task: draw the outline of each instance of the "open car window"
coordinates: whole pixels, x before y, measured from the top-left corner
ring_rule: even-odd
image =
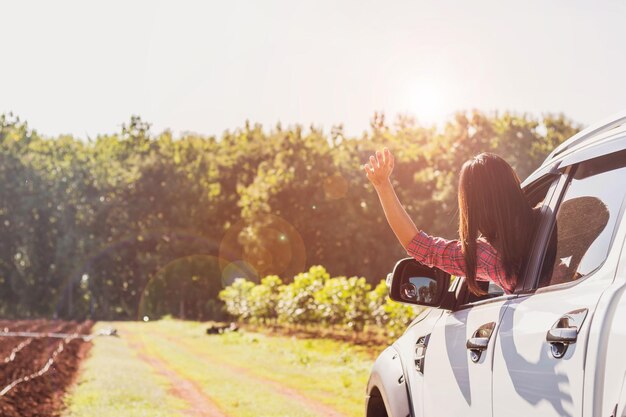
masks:
[[[527,186],[524,190],[531,206],[539,210],[551,200],[556,184],[559,179],[558,175],[549,174]],[[465,282],[458,286],[457,297],[457,305],[460,306],[470,305],[476,303],[506,295],[504,289],[494,282],[488,281],[479,281],[478,285],[488,293],[481,296],[474,295],[469,291]],[[523,287],[523,283],[519,281],[515,292],[520,291]],[[542,209],[542,216],[548,215]],[[540,222],[545,221],[541,217]]]

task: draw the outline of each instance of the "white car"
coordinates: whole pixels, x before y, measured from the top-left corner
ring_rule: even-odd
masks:
[[[481,297],[472,296],[463,278],[454,279],[442,272],[425,266],[410,258],[399,261],[388,278],[390,297],[398,301],[427,307],[409,326],[403,335],[378,357],[372,369],[366,392],[366,417],[443,417],[578,416],[609,417],[626,416],[626,215],[626,113],[582,131],[556,148],[536,171],[524,181],[523,188],[533,205],[542,204],[542,218],[525,270],[513,294],[507,295],[496,285],[488,282],[488,295]]]

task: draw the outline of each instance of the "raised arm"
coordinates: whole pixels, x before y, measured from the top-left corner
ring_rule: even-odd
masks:
[[[394,166],[394,159],[389,149],[384,148],[383,152],[376,151],[376,156],[370,155],[369,164],[366,163],[363,167],[367,177],[373,185],[377,193],[384,211],[387,220],[390,226],[397,238],[406,250],[409,244],[418,231],[417,228],[401,204],[390,181],[390,176]]]
[[[433,237],[418,229],[408,215],[399,201],[389,178],[394,166],[394,158],[386,147],[383,152],[377,151],[375,156],[370,156],[369,164],[364,164],[364,169],[368,178],[373,185],[378,195],[386,217],[389,224],[398,239],[409,255],[425,265],[438,268],[453,275],[465,276],[465,262],[460,242],[456,240],[449,240],[438,237]],[[514,283],[510,285],[506,279],[506,275],[501,265],[501,261],[495,249],[485,239],[477,239],[477,252],[476,275],[477,280],[493,281],[510,293],[514,287]]]

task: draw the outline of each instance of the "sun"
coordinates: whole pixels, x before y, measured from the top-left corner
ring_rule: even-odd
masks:
[[[429,80],[425,79],[417,82],[410,86],[409,91],[410,96],[409,101],[409,112],[415,115],[418,121],[424,123],[433,123],[438,124],[444,120],[446,116],[445,108],[446,104],[444,91],[440,84],[435,80]]]

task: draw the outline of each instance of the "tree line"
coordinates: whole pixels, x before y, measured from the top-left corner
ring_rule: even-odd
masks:
[[[122,319],[170,314],[180,317],[201,319],[218,318],[224,314],[224,305],[217,293],[240,278],[261,285],[261,277],[275,275],[286,285],[312,266],[321,264],[331,276],[360,277],[368,284],[377,284],[405,254],[387,225],[375,194],[360,167],[375,150],[387,145],[397,158],[393,177],[399,197],[418,226],[433,234],[456,238],[456,192],[458,171],[465,160],[481,151],[497,152],[513,165],[522,180],[536,168],[554,147],[581,129],[565,116],[548,114],[537,117],[525,114],[468,112],[455,113],[441,128],[422,125],[408,117],[399,117],[390,124],[381,113],[373,116],[368,130],[358,137],[347,137],[340,125],[330,129],[275,126],[269,129],[250,123],[216,137],[187,133],[176,137],[169,131],[153,133],[149,124],[134,115],[118,132],[85,139],[65,135],[45,137],[11,114],[0,115],[0,313],[5,317],[52,316],[66,318]]]

